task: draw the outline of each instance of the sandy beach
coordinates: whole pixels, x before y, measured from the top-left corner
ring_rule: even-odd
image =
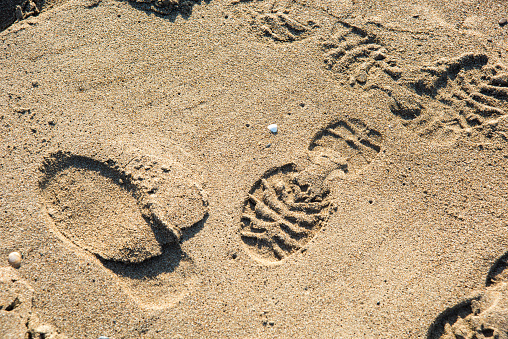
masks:
[[[508,338],[508,23],[508,3],[501,0],[408,1],[380,0],[138,0],[58,0],[44,2],[9,0],[0,5],[0,238],[0,339],[124,338]]]

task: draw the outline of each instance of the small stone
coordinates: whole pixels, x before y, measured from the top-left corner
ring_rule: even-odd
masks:
[[[372,56],[374,60],[379,60],[377,61],[381,60],[386,59],[386,55],[382,52],[381,51],[377,51],[372,53]]]
[[[508,23],[508,19],[507,18],[503,18],[498,21],[500,22],[498,22],[501,27],[506,25]]]
[[[277,133],[278,129],[278,128],[277,124],[270,124],[272,125],[268,125],[267,128],[273,133]]]
[[[367,81],[367,74],[364,70],[360,71],[358,75],[356,76],[356,80],[360,83],[366,83]]]
[[[22,258],[20,253],[18,252],[11,252],[8,257],[8,261],[11,266],[15,268],[19,268],[20,267]]]

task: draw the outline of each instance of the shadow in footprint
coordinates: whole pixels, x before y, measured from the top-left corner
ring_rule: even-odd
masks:
[[[125,0],[134,8],[148,13],[152,13],[159,17],[167,19],[171,22],[174,22],[179,15],[186,20],[191,16],[194,5],[199,5],[203,3],[208,4],[212,1],[210,0],[162,0],[164,1],[156,0],[143,0],[139,1],[133,0]]]
[[[119,164],[112,160],[101,162],[88,157],[76,155],[59,151],[46,158],[41,168],[42,176],[39,185],[46,209],[53,222],[50,227],[67,245],[94,254],[107,269],[116,274],[124,291],[143,307],[152,308],[166,307],[178,300],[185,294],[196,279],[193,261],[179,246],[179,242],[189,239],[203,227],[207,215],[206,204],[195,183],[186,181],[178,176],[178,165],[164,164],[164,160],[142,155],[130,159],[126,165]]]
[[[459,319],[463,319],[472,313],[471,306],[472,300],[478,300],[476,299],[469,299],[447,309],[440,314],[435,320],[430,327],[427,333],[427,339],[438,339],[442,337],[445,333],[446,327],[456,323]]]
[[[507,253],[497,260],[488,273],[486,281],[486,286],[478,296],[465,301],[453,307],[446,310],[439,315],[430,327],[427,333],[427,339],[454,339],[465,338],[476,339],[495,338],[500,339],[508,337],[508,279],[507,281],[508,274],[507,269],[508,253]]]
[[[171,273],[176,271],[181,262],[187,262],[191,260],[182,250],[181,247],[175,244],[171,244],[171,246],[163,246],[161,255],[151,258],[139,263],[128,263],[110,260],[106,260],[97,255],[97,257],[105,267],[109,269],[118,275],[132,279],[144,280],[156,278],[159,274]],[[182,243],[191,238],[203,228],[208,216],[204,216],[206,217],[194,227],[192,229],[186,230],[182,237]]]
[[[488,287],[502,281],[508,281],[508,270],[505,269],[508,267],[508,251],[496,261],[489,271],[487,275],[486,282],[486,286]]]
[[[143,305],[148,305],[152,308],[162,308],[179,300],[187,292],[188,288],[196,282],[196,274],[192,259],[177,245],[173,244],[168,246],[163,246],[162,251],[160,255],[136,264],[125,263],[116,261],[105,260],[99,257],[98,258],[106,268],[110,270],[118,276],[122,284],[129,295]],[[208,217],[208,215],[194,227],[186,231],[182,236],[182,242],[191,238],[202,229]]]

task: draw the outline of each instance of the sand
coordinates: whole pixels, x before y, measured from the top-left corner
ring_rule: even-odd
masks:
[[[262,0],[164,1],[72,0],[64,1],[2,3],[0,42],[0,338],[381,338],[508,338],[508,27],[499,24],[508,15],[506,1],[458,1]],[[20,268],[9,267],[8,255],[17,250],[23,257]],[[275,134],[266,127],[272,124],[279,126]]]

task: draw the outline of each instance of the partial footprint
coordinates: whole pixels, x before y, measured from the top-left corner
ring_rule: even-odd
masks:
[[[161,15],[167,15],[180,13],[188,17],[191,14],[193,6],[201,2],[197,0],[127,0],[132,6],[146,11],[151,11],[157,13]]]
[[[240,231],[241,237],[249,253],[263,264],[276,263],[303,249],[308,242],[313,239],[326,222],[330,214],[330,205],[332,198],[327,184],[331,179],[342,178],[357,174],[374,159],[380,150],[383,139],[381,133],[369,127],[362,120],[352,118],[336,121],[317,133],[309,147],[309,157],[312,164],[300,172],[293,163],[268,171],[252,188],[244,204]]]
[[[283,12],[278,11],[274,13],[260,13],[255,18],[255,24],[262,32],[276,41],[287,42],[302,40],[313,27],[307,23],[298,22],[298,21],[292,18]]]
[[[378,76],[376,73],[380,71],[395,79],[401,75],[401,70],[397,65],[396,59],[388,53],[387,49],[383,46],[374,34],[363,28],[343,22],[338,22],[335,28],[335,31],[327,40],[323,42],[322,47],[325,52],[324,57],[324,61],[328,69],[339,75],[339,79],[343,85],[348,83],[351,86],[369,84],[369,78]]]
[[[242,2],[237,2],[243,9],[246,14],[254,32],[259,35],[268,37],[278,42],[290,42],[299,41],[331,28],[332,18],[322,10],[311,6],[293,1],[283,1],[263,2],[250,1]]]
[[[508,67],[498,63],[493,64],[485,54],[476,54],[468,53],[455,58],[442,59],[430,65],[409,70],[403,73],[396,79],[374,82],[361,88],[366,91],[380,90],[387,98],[373,98],[381,102],[388,100],[390,109],[393,114],[403,119],[404,124],[421,136],[435,141],[439,143],[452,141],[465,131],[469,133],[475,129],[479,131],[485,127],[488,135],[490,124],[496,124],[497,118],[508,115]]]
[[[505,255],[499,259],[488,274],[486,286],[485,290],[477,297],[460,304],[443,312],[436,320],[429,330],[428,335],[428,339],[461,339],[465,338],[470,339],[484,339],[489,338],[504,339],[508,339],[508,273],[506,269],[508,266],[508,254]]]
[[[380,151],[383,140],[382,134],[376,130],[367,126],[363,121],[353,118],[336,121],[317,133],[310,144],[309,149],[314,154],[319,154],[330,159],[336,159],[332,161],[340,165],[342,171],[346,174],[355,174],[371,162],[377,155]]]
[[[22,279],[16,271],[10,267],[0,267],[0,332],[1,338],[10,339],[26,338],[37,339],[41,338],[54,339],[67,339],[67,336],[59,333],[55,327],[49,324],[42,323],[35,313],[34,304],[34,289],[30,286],[26,280]]]
[[[109,154],[110,159],[106,160],[60,151],[53,153],[47,157],[41,167],[40,191],[47,211],[52,220],[52,230],[63,240],[78,250],[84,250],[96,256],[105,267],[116,273],[128,294],[145,307],[164,307],[170,304],[186,290],[193,277],[193,262],[180,248],[178,244],[186,230],[201,221],[207,213],[207,202],[200,186],[180,164],[169,159],[146,155],[139,150],[131,149],[117,155]]]
[[[508,67],[500,64],[490,65],[488,55],[468,53],[452,59],[441,59],[433,65],[422,68],[419,75],[410,85],[424,98],[437,100],[445,108],[449,108],[458,113],[454,121],[462,128],[468,128],[478,126],[492,119],[508,114]],[[443,107],[436,107],[435,110],[443,109]]]

